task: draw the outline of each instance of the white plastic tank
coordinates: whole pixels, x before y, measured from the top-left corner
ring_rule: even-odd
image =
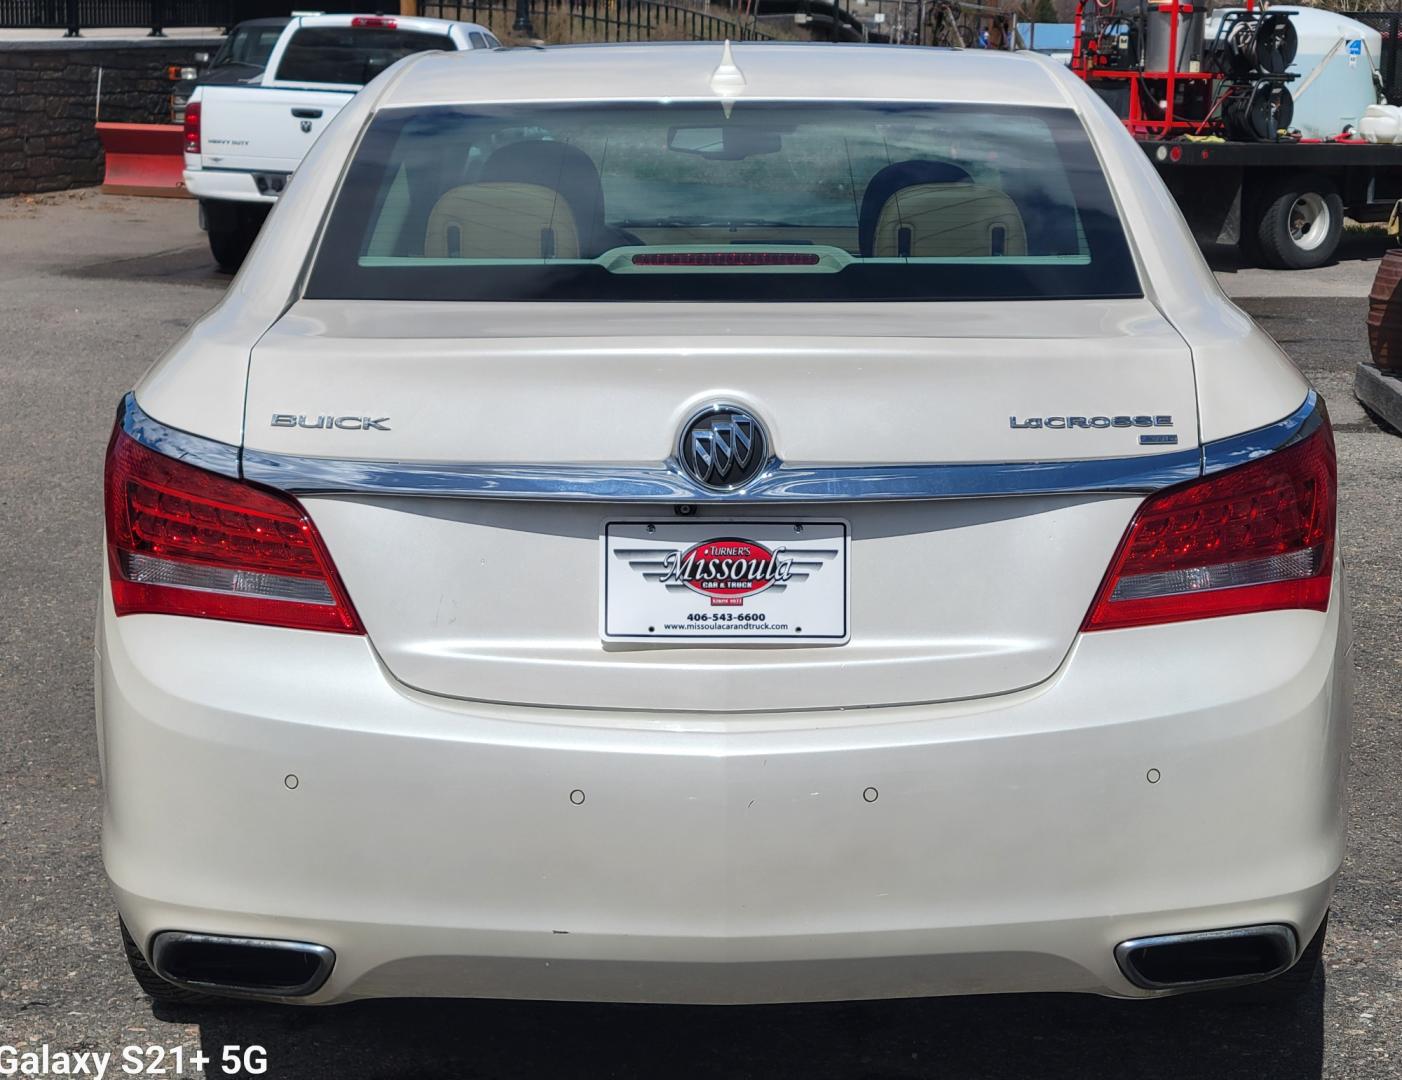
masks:
[[[1294,99],[1294,115],[1290,125],[1307,138],[1330,138],[1341,133],[1347,125],[1356,127],[1368,106],[1378,101],[1374,76],[1381,58],[1381,33],[1342,14],[1312,8],[1275,5],[1268,10],[1289,13],[1299,39],[1298,53],[1288,71],[1298,76],[1287,85]],[[1206,28],[1207,42],[1214,41],[1223,13],[1238,8],[1214,10]]]
[[[1358,132],[1370,143],[1396,143],[1402,136],[1402,108],[1386,104],[1374,104],[1366,107],[1358,125]]]

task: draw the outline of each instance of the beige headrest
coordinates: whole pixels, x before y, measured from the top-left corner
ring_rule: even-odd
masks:
[[[992,255],[1022,255],[1026,253],[1026,235],[1022,217],[1011,199],[998,189],[967,182],[918,184],[900,189],[887,200],[879,213],[873,250],[876,257],[984,257]]]
[[[579,259],[579,238],[574,217],[566,201],[553,189],[538,185],[509,182],[488,182],[458,186],[444,193],[431,211],[426,232],[424,254],[431,258],[536,259],[544,258]]]

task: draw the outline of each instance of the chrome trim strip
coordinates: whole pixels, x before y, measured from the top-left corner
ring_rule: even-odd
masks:
[[[1275,422],[1242,434],[1207,443],[1202,446],[1203,474],[1207,475],[1240,465],[1286,447],[1314,433],[1327,419],[1326,407],[1315,390],[1311,387],[1302,405],[1293,413]]]
[[[172,931],[159,932],[152,940],[150,966],[162,978],[177,985],[224,996],[263,998],[297,998],[309,996],[321,988],[330,976],[336,960],[335,952],[327,947],[311,943],[277,939],[251,938]],[[291,985],[257,986],[179,978],[169,973],[165,962],[171,948],[186,944],[255,949],[298,953],[313,957],[317,964],[312,975],[302,983]]]
[[[951,464],[815,467],[787,466],[773,459],[745,488],[718,492],[699,485],[682,471],[675,459],[653,466],[416,464],[276,455],[254,450],[244,451],[243,465],[245,478],[297,494],[365,494],[566,501],[654,502],[698,504],[803,503],[855,500],[886,501],[1094,492],[1149,492],[1200,476],[1200,451],[1196,449],[1168,454],[1112,459],[996,464]]]
[[[244,478],[295,494],[360,494],[560,501],[714,504],[792,504],[843,501],[909,501],[952,498],[1089,493],[1149,493],[1253,460],[1311,435],[1326,419],[1325,405],[1312,388],[1300,408],[1280,421],[1194,449],[1129,457],[1045,462],[969,463],[808,467],[784,464],[774,457],[744,489],[713,492],[686,476],[676,458],[654,465],[412,463],[389,461],[358,461],[244,450],[169,427],[148,417],[128,392],[118,413],[125,432],[145,447],[223,475]]]
[[[1289,969],[1298,957],[1298,938],[1293,928],[1281,923],[1218,930],[1151,936],[1127,940],[1115,946],[1114,955],[1120,970],[1132,984],[1143,989],[1158,990],[1219,987],[1252,983],[1271,978]],[[1267,972],[1225,978],[1166,982],[1153,980],[1140,973],[1131,962],[1132,954],[1140,949],[1236,939],[1259,937],[1270,939],[1282,958],[1281,963]]]
[[[167,456],[231,478],[240,477],[239,447],[234,446],[188,433],[162,424],[148,416],[136,402],[134,393],[127,392],[118,408],[118,418],[124,432],[135,441],[152,450]]]

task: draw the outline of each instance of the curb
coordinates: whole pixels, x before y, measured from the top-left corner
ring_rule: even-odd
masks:
[[[1402,432],[1402,372],[1385,372],[1372,364],[1360,363],[1357,368],[1355,379],[1355,395],[1360,402],[1380,417],[1397,432]]]

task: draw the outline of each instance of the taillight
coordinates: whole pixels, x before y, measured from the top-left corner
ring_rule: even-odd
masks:
[[[1291,608],[1326,610],[1331,590],[1336,516],[1336,457],[1327,418],[1317,431],[1300,442],[1252,462],[1165,491],[1148,499],[1134,516],[1082,627],[1089,631]]]
[[[351,23],[352,28],[366,28],[394,30],[397,26],[397,21],[393,18],[381,16],[357,16],[352,18]]]
[[[106,458],[105,499],[108,560],[116,615],[159,613],[360,634],[364,632],[315,527],[299,504],[290,497],[215,474],[152,451],[117,428],[112,437]]]
[[[201,153],[201,103],[196,100],[186,103],[183,122],[184,142],[184,153],[197,155]]]

